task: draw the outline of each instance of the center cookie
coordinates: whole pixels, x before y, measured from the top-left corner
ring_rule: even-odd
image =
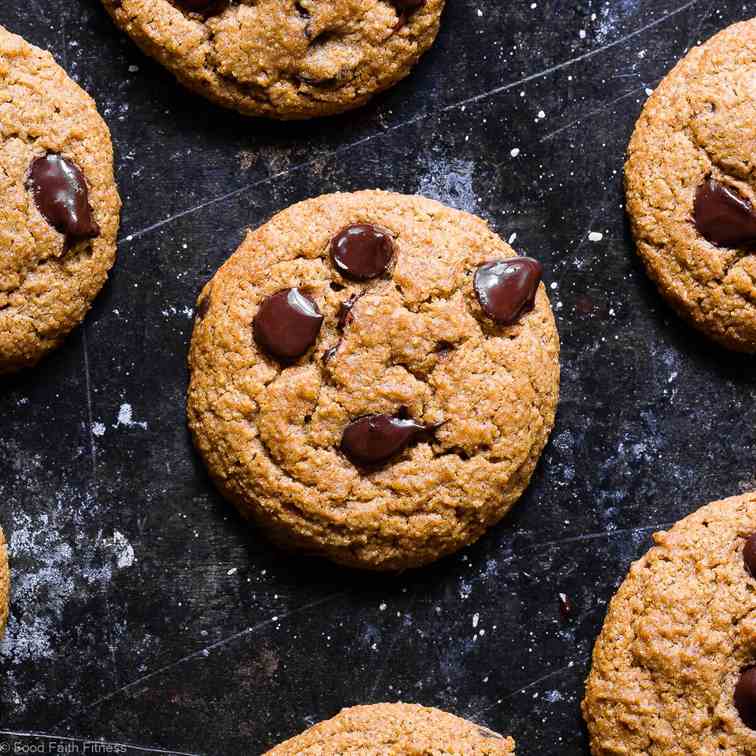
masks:
[[[185,86],[223,105],[247,114],[289,119],[329,115],[360,106],[374,94],[389,87],[407,75],[436,37],[445,0],[210,0],[102,0],[115,21],[146,52],[167,67]]]
[[[558,336],[544,286],[540,283],[541,265],[534,260],[518,257],[482,220],[427,199],[375,191],[324,196],[292,206],[249,235],[201,293],[190,355],[189,422],[197,445],[221,491],[280,544],[325,556],[345,565],[380,570],[397,570],[426,564],[474,541],[509,510],[527,485],[553,425],[559,385]]]
[[[513,738],[502,736],[488,729],[437,709],[411,704],[396,703],[357,706],[343,710],[331,719],[320,723],[269,751],[265,756],[324,756],[329,753],[356,756],[390,756],[430,754],[437,756],[511,756],[516,752]]]

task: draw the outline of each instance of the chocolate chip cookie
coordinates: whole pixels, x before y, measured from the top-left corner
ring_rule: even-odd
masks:
[[[109,130],[98,114],[94,101],[57,66],[49,53],[40,50],[0,27],[0,375],[34,364],[59,343],[82,320],[105,281],[115,258],[120,202],[114,181],[112,151]]]
[[[189,422],[197,446],[221,492],[281,545],[325,556],[347,566],[395,571],[425,564],[475,541],[505,514],[525,490],[553,425],[559,385],[558,336],[537,260],[520,257],[480,219],[424,198],[376,191],[324,196],[294,205],[251,233],[201,292],[190,353]]]
[[[590,732],[592,753],[598,756],[613,754],[647,754],[651,756],[676,756],[712,754],[749,755],[756,753],[756,492],[707,505],[678,523],[668,532],[655,534],[655,546],[635,564],[613,600],[593,655],[593,667],[588,679],[583,711]]]
[[[266,756],[323,756],[337,754],[351,754],[355,756],[404,756],[408,754],[433,754],[437,756],[503,756],[516,753],[513,738],[506,738],[486,728],[439,710],[412,704],[395,703],[358,706],[343,710],[333,718],[320,723],[269,751]]]
[[[691,51],[660,84],[644,108],[631,140],[625,172],[627,205],[638,250],[650,276],[675,309],[692,324],[725,347],[744,352],[756,352],[756,180],[753,167],[756,132],[756,19],[733,25]]]
[[[389,88],[407,75],[436,37],[445,0],[203,0],[102,0],[117,24],[147,53],[168,68],[183,85],[221,105],[248,114],[284,119],[298,119],[335,114],[363,105],[376,93]]]
[[[9,610],[10,582],[10,575],[8,561],[7,546],[2,528],[0,528],[0,638],[2,638],[7,622]]]

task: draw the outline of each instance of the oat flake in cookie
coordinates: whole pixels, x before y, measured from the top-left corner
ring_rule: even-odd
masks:
[[[324,756],[328,754],[350,754],[354,756],[403,756],[407,754],[433,754],[439,756],[511,756],[516,753],[513,738],[502,736],[484,727],[439,710],[412,704],[395,703],[357,706],[343,710],[333,718],[316,725],[267,752],[266,756]]]
[[[638,122],[629,147],[625,173],[627,204],[638,251],[651,277],[675,309],[692,324],[728,349],[756,353],[756,175],[754,171],[756,136],[756,19],[730,26],[699,47],[694,47],[663,81],[649,99]]]
[[[195,442],[220,490],[280,545],[321,555],[345,565],[378,570],[399,570],[429,563],[472,542],[504,516],[526,488],[553,425],[559,385],[558,336],[538,262],[520,257],[480,219],[421,197],[368,191],[324,196],[294,205],[251,233],[200,294],[190,354],[189,421]]]
[[[188,88],[220,104],[246,114],[285,119],[301,119],[339,113],[365,104],[374,95],[403,79],[435,40],[445,0],[144,0],[102,0],[117,24],[148,54],[168,68]]]
[[[93,100],[58,67],[49,53],[40,50],[0,27],[0,375],[32,365],[57,345],[81,321],[104,283],[115,258],[120,203],[113,176],[112,148],[109,131],[98,114]]]
[[[669,532],[655,534],[655,546],[634,565],[612,601],[600,636],[596,644],[583,707],[594,756],[645,754],[649,756],[700,756],[711,754],[750,756],[756,753],[756,513],[756,492],[709,504],[677,523]]]

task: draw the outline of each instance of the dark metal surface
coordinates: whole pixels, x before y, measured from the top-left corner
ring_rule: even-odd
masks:
[[[51,53],[95,98],[113,133],[124,206],[118,265],[84,326],[37,369],[0,384],[0,521],[10,536],[14,589],[11,620],[0,656],[0,750],[10,753],[62,743],[82,754],[86,738],[129,744],[128,754],[152,749],[203,754],[256,754],[349,704],[401,699],[438,706],[516,736],[519,755],[588,753],[578,707],[591,649],[610,598],[632,560],[647,550],[651,533],[704,502],[756,486],[756,361],[718,350],[679,321],[662,302],[633,255],[622,208],[622,155],[646,93],[691,45],[756,10],[756,4],[736,0],[449,0],[439,41],[409,79],[356,114],[316,123],[281,126],[234,116],[187,94],[115,29],[96,0],[38,0],[0,4],[0,22]],[[530,489],[510,516],[472,548],[431,568],[392,579],[371,577],[280,554],[246,526],[213,491],[184,429],[185,359],[195,297],[201,285],[238,244],[244,232],[295,201],[326,192],[374,186],[430,196],[482,215],[520,251],[543,260],[562,339],[563,388],[557,426]],[[560,614],[560,592],[568,596],[573,611]],[[32,730],[58,739],[14,734]]]

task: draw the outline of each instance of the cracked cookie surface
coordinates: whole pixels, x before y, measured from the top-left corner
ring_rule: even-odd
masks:
[[[0,527],[0,639],[3,636],[7,622],[9,609],[10,585],[10,576],[7,550],[7,546],[3,530]]]
[[[516,753],[513,738],[506,738],[486,728],[439,710],[412,704],[395,703],[357,706],[343,710],[333,718],[315,725],[303,733],[279,745],[268,752],[266,756],[327,756],[341,755],[364,756],[400,756],[432,754],[439,756],[507,756]]]
[[[636,563],[611,602],[604,626],[594,650],[592,670],[587,682],[583,711],[590,734],[593,755],[674,756],[720,754],[743,756],[756,753],[756,732],[743,722],[734,701],[736,687],[743,672],[756,665],[756,581],[746,565],[747,545],[756,531],[756,492],[709,504],[677,523],[670,531],[654,535],[656,545]]]
[[[0,375],[33,365],[50,350],[58,346],[69,331],[81,322],[107,277],[115,258],[120,203],[113,176],[112,148],[108,128],[98,114],[93,100],[54,62],[53,57],[0,27]]]
[[[751,241],[719,246],[706,238],[696,225],[696,195],[710,178],[732,190],[748,205],[756,204],[756,19],[731,26],[689,52],[666,77],[647,101],[630,143],[625,173],[627,207],[639,253],[651,277],[674,308],[695,326],[727,348],[748,352],[756,352],[756,236]]]
[[[235,0],[231,2],[202,3],[177,0],[102,0],[115,22],[148,54],[169,69],[184,85],[221,105],[247,114],[286,119],[298,119],[336,114],[365,104],[373,95],[392,86],[407,75],[436,37],[445,0],[428,0],[412,4],[395,0]]]
[[[483,312],[472,285],[476,268],[489,261],[513,258],[515,252],[480,219],[424,198],[376,191],[324,196],[293,205],[249,235],[200,293],[190,354],[189,423],[197,446],[221,492],[281,545],[321,555],[348,566],[393,571],[428,563],[473,542],[504,516],[526,488],[553,425],[559,389],[559,340],[544,284],[535,288],[533,308],[512,325],[498,324]],[[307,352],[287,364],[274,360],[259,347],[252,328],[262,304],[290,286],[305,294],[322,317],[322,324]],[[389,449],[394,457],[378,469],[360,469],[344,454],[345,428],[362,417],[403,414],[429,431]],[[385,273],[367,282],[345,279],[332,262],[332,240],[351,224],[373,224],[393,237],[394,256]]]

